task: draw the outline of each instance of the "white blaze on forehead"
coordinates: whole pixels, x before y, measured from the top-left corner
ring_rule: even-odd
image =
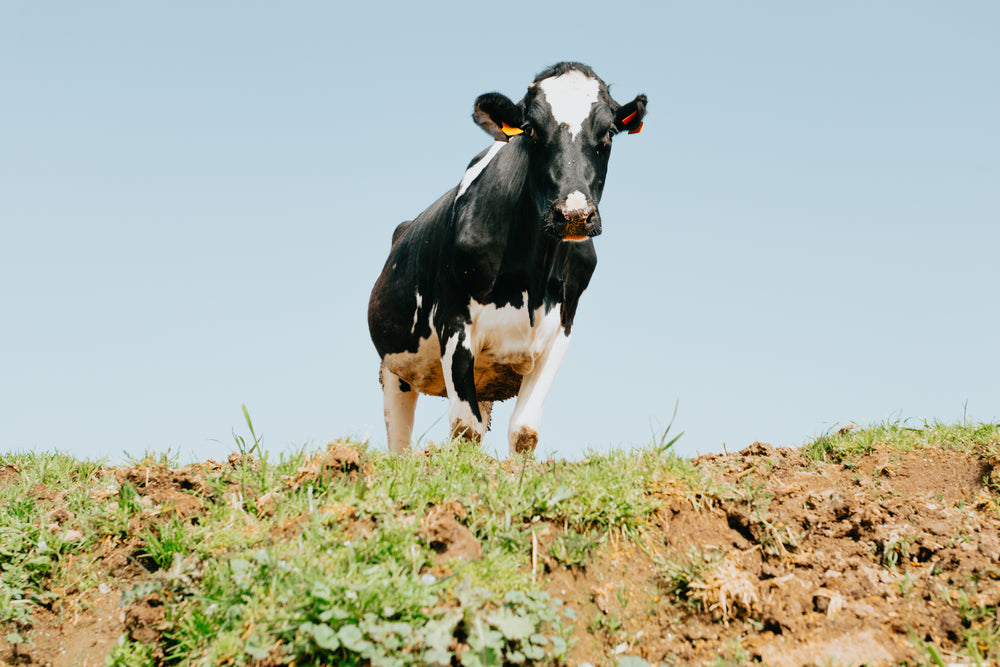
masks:
[[[490,148],[483,158],[471,166],[465,173],[460,183],[458,192],[456,198],[462,196],[468,188],[496,155],[500,149],[507,145],[505,142],[497,141]]]
[[[553,116],[557,123],[568,125],[570,136],[574,138],[581,132],[583,123],[590,114],[592,106],[598,99],[600,82],[577,70],[558,76],[545,79],[538,84],[551,108]]]

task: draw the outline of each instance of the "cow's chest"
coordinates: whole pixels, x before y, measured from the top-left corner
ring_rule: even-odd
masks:
[[[559,328],[560,310],[558,305],[546,313],[543,308],[537,308],[532,318],[525,299],[523,306],[482,304],[472,300],[468,307],[469,322],[466,329],[468,344],[475,359],[475,381],[478,399],[488,401],[502,400],[518,395],[522,377],[532,371],[536,362],[555,338]],[[445,396],[446,388],[442,367],[440,338],[432,326],[430,337],[420,339],[417,351],[385,355],[385,362],[390,370],[422,393]]]

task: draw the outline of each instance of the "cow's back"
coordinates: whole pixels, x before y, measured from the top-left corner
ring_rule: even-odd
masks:
[[[389,255],[370,296],[368,312],[369,332],[380,356],[400,352],[416,352],[421,337],[425,339],[431,335],[430,311],[434,302],[441,246],[448,224],[448,217],[457,191],[453,188],[412,221],[402,223],[395,230]]]

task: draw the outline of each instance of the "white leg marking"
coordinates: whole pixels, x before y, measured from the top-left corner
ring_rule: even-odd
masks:
[[[514,456],[522,452],[532,452],[537,442],[544,402],[565,356],[569,342],[569,338],[561,328],[536,361],[533,370],[523,377],[515,408],[511,418],[508,432],[510,447],[510,455]]]
[[[402,391],[400,378],[390,371],[383,365],[380,370],[384,399],[384,413],[389,447],[390,451],[396,454],[404,453],[410,449],[410,443],[414,421],[414,416],[418,393],[412,386],[409,391]]]
[[[458,398],[454,383],[453,372],[453,359],[459,343],[460,333],[456,333],[446,341],[445,350],[442,360],[442,367],[449,404],[449,423],[452,434],[466,433],[465,437],[475,440],[481,439],[485,430],[484,424],[476,418],[469,403]],[[461,346],[471,353],[470,341],[471,337],[471,327],[466,326],[464,332],[464,342]]]

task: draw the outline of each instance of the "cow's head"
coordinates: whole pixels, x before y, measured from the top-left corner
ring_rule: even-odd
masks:
[[[611,97],[606,84],[588,67],[579,63],[562,62],[538,74],[521,101],[516,104],[500,93],[487,93],[476,99],[473,119],[498,141],[507,141],[514,136],[529,154],[529,191],[538,208],[544,232],[566,241],[581,241],[601,233],[601,222],[597,207],[603,191],[612,141],[619,132],[637,133],[641,129],[647,101],[646,95],[640,95],[627,104],[621,105]]]

